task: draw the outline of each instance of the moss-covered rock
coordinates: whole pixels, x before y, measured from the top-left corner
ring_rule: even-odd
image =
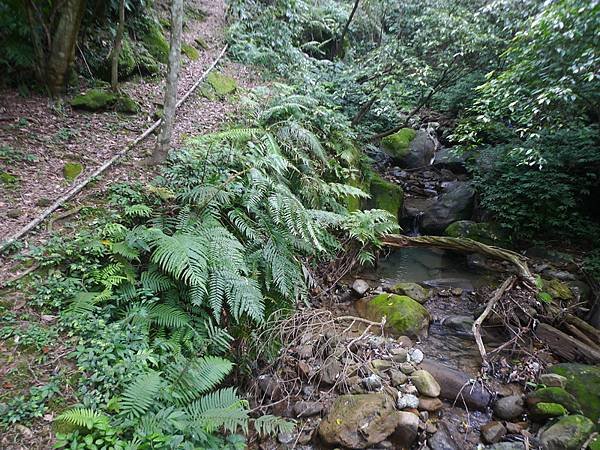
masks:
[[[527,403],[530,410],[535,408],[538,403],[552,403],[561,405],[571,413],[577,413],[581,412],[581,406],[575,397],[568,393],[565,389],[558,387],[545,387],[530,393],[527,397]]]
[[[408,155],[410,151],[410,144],[416,135],[416,131],[411,128],[403,128],[397,132],[382,139],[381,143],[385,151],[394,158],[400,159]]]
[[[206,82],[200,92],[206,97],[210,99],[219,98],[224,98],[229,95],[234,93],[237,89],[237,83],[235,79],[219,72],[212,71],[214,72],[209,73],[206,79]]]
[[[18,177],[7,172],[0,172],[0,183],[4,184],[5,185],[12,185],[16,184],[19,180],[19,178]]]
[[[394,217],[398,218],[403,204],[404,192],[400,186],[384,179],[378,175],[374,175],[370,183],[370,192],[371,198],[369,202],[367,202],[369,207],[372,208],[385,210],[391,213]]]
[[[566,283],[562,282],[557,279],[553,279],[549,280],[543,279],[543,290],[551,295],[555,299],[563,300],[568,301],[572,300],[574,297],[573,293],[570,288]]]
[[[460,238],[469,238],[488,245],[506,245],[506,236],[499,231],[497,227],[489,223],[479,223],[468,220],[460,220],[450,224],[445,230],[444,234],[451,237]]]
[[[181,45],[181,52],[187,56],[190,60],[196,60],[198,59],[200,55],[197,49],[193,46],[189,44],[185,43]]]
[[[362,299],[357,302],[356,307],[360,315],[370,320],[379,322],[385,315],[386,319],[386,328],[399,335],[404,335],[417,336],[426,332],[430,321],[430,314],[421,304],[409,297],[393,294],[386,294],[384,293],[370,299]]]
[[[415,300],[420,303],[425,303],[429,298],[430,294],[430,290],[423,287],[416,283],[408,282],[402,282],[394,285],[389,289],[392,293],[400,295],[404,295],[409,297]]]
[[[73,98],[70,103],[72,107],[92,111],[105,110],[111,108],[115,103],[118,97],[116,94],[100,89],[92,89],[84,93],[78,95]]]
[[[141,35],[141,39],[145,47],[153,58],[160,62],[165,64],[168,62],[169,44],[164,34],[162,27],[158,21],[149,20],[146,24],[144,32]]]
[[[553,366],[549,370],[550,373],[555,373],[564,376],[567,380],[565,389],[579,401],[582,410],[584,414],[596,423],[600,418],[600,366],[595,366],[580,364],[564,363]]]
[[[540,442],[542,450],[581,450],[584,444],[594,430],[594,423],[589,419],[580,415],[572,415],[561,418],[550,426],[542,431],[540,435]]]
[[[539,421],[544,421],[551,418],[563,416],[569,414],[565,407],[557,403],[539,402],[534,405],[529,411],[530,415],[534,420]]]
[[[64,178],[68,181],[72,181],[76,179],[80,175],[84,168],[82,164],[73,162],[67,162],[63,167],[63,172]]]
[[[136,62],[135,53],[130,39],[126,33],[123,39],[121,51],[119,55],[119,64],[118,69],[119,79],[124,79],[128,77],[133,74],[136,68]]]
[[[131,113],[136,113],[140,111],[139,105],[127,95],[120,95],[101,89],[92,89],[76,96],[71,101],[71,106],[77,109],[82,109],[90,111],[102,111],[112,109],[120,112]]]

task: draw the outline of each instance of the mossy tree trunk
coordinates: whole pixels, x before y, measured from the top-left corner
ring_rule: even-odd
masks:
[[[52,95],[57,95],[63,92],[66,86],[66,81],[67,75],[74,57],[74,52],[85,6],[85,0],[65,0],[60,12],[60,17],[54,33],[52,35],[52,43],[46,69],[48,87]]]
[[[334,58],[338,56],[340,53],[350,25],[354,17],[356,12],[359,5],[359,0],[355,0],[352,10],[346,23],[343,29],[340,38],[336,42],[334,53]]]
[[[181,48],[181,42],[183,15],[183,0],[172,0],[171,7],[171,27],[170,46],[165,94],[163,122],[158,140],[153,152],[152,159],[154,163],[159,163],[165,160],[169,149],[176,109],[177,97],[177,88],[179,71]]]
[[[125,0],[120,0],[119,9],[119,20],[111,54],[111,89],[116,93],[118,89],[118,66],[122,45],[125,22]]]

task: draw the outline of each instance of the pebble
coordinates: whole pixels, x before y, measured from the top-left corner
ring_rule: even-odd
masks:
[[[513,395],[501,398],[496,401],[493,408],[495,415],[500,418],[506,420],[510,420],[518,417],[522,415],[524,411],[524,403],[522,397],[517,395]]]
[[[416,409],[419,404],[419,398],[412,394],[399,394],[397,402],[397,407],[401,410],[409,408],[412,409]]]
[[[392,360],[399,363],[407,362],[408,355],[408,351],[404,348],[401,347],[391,348],[390,353],[392,356]]]
[[[405,374],[408,375],[412,374],[416,369],[415,368],[410,362],[404,362],[406,363],[401,363],[399,366],[400,371]]]
[[[430,397],[437,397],[440,395],[441,389],[439,384],[431,374],[425,370],[416,370],[411,376],[411,381],[416,387],[420,394]]]
[[[419,404],[418,408],[427,412],[435,412],[439,410],[443,407],[443,402],[439,398],[421,397],[419,400]]]
[[[375,391],[381,389],[382,385],[382,381],[380,377],[377,375],[373,374],[361,380],[361,381],[366,390],[372,391]]]
[[[498,442],[507,434],[507,429],[499,422],[493,421],[481,426],[480,429],[483,441],[488,444],[493,444]]]
[[[370,288],[369,284],[364,280],[362,279],[356,279],[352,285],[352,287],[353,291],[357,293],[359,296],[363,296]]]
[[[388,372],[391,382],[394,387],[405,384],[406,383],[408,379],[407,375],[406,375],[399,370],[395,369],[390,369]]]
[[[415,364],[419,364],[423,361],[424,357],[424,355],[422,351],[418,349],[414,348],[409,351],[408,355],[409,357],[409,361],[414,363]]]

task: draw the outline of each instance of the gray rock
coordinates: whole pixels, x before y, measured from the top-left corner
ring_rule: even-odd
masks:
[[[541,430],[540,437],[540,445],[543,450],[580,450],[594,429],[594,423],[589,419],[580,415],[572,415],[563,417],[548,427]]]
[[[282,444],[287,445],[291,444],[295,441],[296,437],[297,436],[292,433],[286,432],[282,433],[277,434],[277,440]]]
[[[428,443],[431,450],[462,450],[462,446],[459,446],[455,440],[451,431],[448,426],[445,422],[438,422],[438,429],[429,440]]]
[[[386,439],[393,433],[400,422],[400,413],[396,411],[394,403],[390,397],[384,394],[366,394],[364,395],[344,395],[336,398],[327,416],[320,422],[318,430],[319,435],[324,442],[331,445],[340,446],[356,449],[363,449],[374,445]]]
[[[373,369],[377,371],[385,371],[393,367],[394,365],[393,361],[388,360],[378,359],[373,359],[375,360],[371,360],[370,364]]]
[[[407,408],[414,409],[418,408],[419,404],[419,398],[414,395],[410,394],[403,394],[399,393],[398,397],[397,404],[398,409],[402,410]]]
[[[449,328],[460,334],[468,336],[472,336],[473,334],[472,328],[474,321],[473,316],[466,316],[459,315],[455,316],[451,316],[446,318],[442,323],[445,327]]]
[[[470,154],[467,152],[458,152],[450,148],[441,148],[435,155],[433,162],[433,166],[435,167],[448,169],[454,172],[461,173],[466,173],[466,161]]]
[[[539,376],[538,380],[540,384],[543,384],[549,387],[558,387],[565,388],[567,382],[567,378],[563,376],[557,374],[551,373],[547,373]]]
[[[412,374],[416,369],[415,369],[414,365],[409,362],[404,362],[406,363],[401,363],[399,366],[400,371],[405,374],[408,375]]]
[[[321,382],[328,385],[332,385],[335,384],[343,369],[342,365],[337,359],[329,358],[325,363],[320,373],[321,377]]]
[[[357,293],[359,296],[363,296],[370,288],[369,284],[364,280],[360,279],[356,279],[352,285],[352,287],[353,291]]]
[[[390,350],[390,354],[392,355],[392,360],[399,363],[402,363],[407,361],[408,351],[407,349],[400,347],[395,347]]]
[[[463,372],[448,367],[440,363],[427,359],[422,362],[420,366],[431,374],[436,380],[441,388],[440,397],[453,402],[456,400],[456,406],[463,406],[463,401],[470,409],[485,410],[490,402],[491,398],[490,393],[479,384],[469,385],[471,378]]]
[[[399,370],[395,369],[391,369],[387,372],[390,377],[391,384],[395,387],[406,383],[408,379],[407,375],[406,375]]]
[[[493,444],[498,442],[506,435],[507,431],[503,424],[499,422],[493,421],[484,425],[480,428],[482,439],[485,443],[489,444]]]
[[[393,439],[397,446],[401,448],[409,448],[416,438],[418,433],[419,419],[417,415],[409,412],[399,412],[398,415],[399,421],[393,435]]]
[[[367,377],[366,377],[361,380],[362,384],[366,390],[371,391],[376,391],[382,388],[382,379],[378,376],[375,374],[373,374]]]
[[[443,403],[439,398],[421,397],[420,396],[419,401],[418,409],[423,410],[429,412],[435,412],[439,410],[443,407]]]
[[[424,370],[418,370],[411,374],[411,380],[419,392],[421,394],[430,397],[438,397],[441,391],[441,387],[433,376],[428,371]]]
[[[524,411],[524,402],[521,396],[515,395],[505,397],[501,398],[496,401],[493,408],[495,414],[498,418],[506,420],[510,420],[518,417],[522,415]]]
[[[295,403],[293,408],[294,414],[298,417],[306,417],[320,414],[323,409],[323,404],[319,402],[307,401],[300,401]]]
[[[409,361],[416,365],[420,364],[423,360],[424,359],[424,355],[422,351],[416,348],[412,348],[408,353]]]
[[[277,379],[270,375],[261,375],[258,379],[260,388],[265,397],[272,400],[278,400],[281,395],[281,390]]]
[[[423,212],[421,223],[422,230],[428,233],[441,233],[445,230],[447,226],[456,221],[470,219],[473,208],[473,203],[475,191],[470,183],[461,183],[452,190],[439,196],[436,201],[429,205]]]
[[[405,156],[398,160],[399,165],[404,168],[411,169],[430,165],[434,155],[435,148],[435,144],[429,135],[426,130],[417,130],[414,138],[410,144],[408,154]]]

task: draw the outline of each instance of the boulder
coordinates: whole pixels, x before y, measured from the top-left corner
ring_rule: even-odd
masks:
[[[442,148],[435,153],[434,159],[432,165],[442,169],[447,169],[457,173],[467,173],[466,163],[470,153],[456,151],[450,148]]]
[[[436,200],[426,207],[421,218],[421,226],[422,230],[428,233],[442,233],[451,223],[461,220],[469,219],[472,213],[475,190],[469,182],[464,183],[458,183],[454,189],[446,193],[439,195]]]
[[[541,430],[540,437],[540,445],[542,450],[580,450],[594,429],[594,423],[589,419],[580,415],[572,415],[563,417],[548,427]]]
[[[511,420],[521,416],[524,412],[524,402],[522,397],[518,395],[510,395],[512,396],[503,397],[497,400],[494,405],[493,409],[494,413],[498,418],[506,420]]]
[[[295,412],[296,417],[306,417],[320,414],[323,409],[323,404],[319,402],[309,401],[300,401],[295,403],[293,408],[294,414]]]
[[[117,94],[99,89],[91,89],[74,97],[70,103],[73,108],[91,111],[103,111],[113,109],[119,112],[130,113],[136,113],[140,111],[139,105],[132,99],[126,95],[122,94]]]
[[[370,320],[380,322],[385,315],[386,319],[386,328],[399,335],[409,335],[416,336],[427,333],[428,326],[431,318],[429,312],[420,304],[408,296],[404,296],[384,293],[369,299],[362,299],[356,302],[356,309],[361,316]]]
[[[430,165],[434,155],[435,147],[435,143],[426,130],[415,130],[408,128],[404,128],[399,131],[382,139],[382,145],[386,153],[397,162],[400,167],[410,169],[422,167]]]
[[[551,403],[562,405],[565,409],[571,413],[577,413],[581,412],[581,406],[575,397],[568,393],[565,389],[558,387],[545,387],[532,392],[527,395],[527,405],[531,410],[536,404],[541,402],[551,404]]]
[[[499,422],[493,421],[484,425],[480,428],[482,440],[488,444],[493,444],[498,442],[506,435],[507,431],[503,424]]]
[[[415,300],[420,303],[425,303],[429,298],[430,294],[430,290],[423,287],[416,283],[408,282],[402,282],[394,285],[389,289],[392,293],[400,295],[404,295],[409,297]]]
[[[449,328],[461,335],[469,336],[473,335],[472,327],[474,323],[474,320],[472,316],[464,316],[450,316],[445,319],[442,323],[444,326]]]
[[[419,422],[419,418],[417,415],[410,412],[398,412],[397,414],[399,419],[398,424],[392,436],[392,440],[397,447],[395,448],[409,448],[416,438],[418,433]]]
[[[389,212],[397,219],[399,216],[403,205],[404,193],[401,186],[385,179],[378,175],[374,175],[371,180],[369,190],[371,198],[366,201],[367,208],[384,210]]]
[[[463,238],[468,238],[489,245],[506,245],[506,237],[499,231],[497,227],[489,223],[479,223],[469,220],[459,220],[448,225],[444,231],[444,234],[450,237]]]
[[[536,421],[544,422],[551,418],[563,416],[569,414],[565,407],[557,403],[538,402],[530,408],[529,413],[531,418]]]
[[[428,371],[424,370],[418,370],[411,374],[411,380],[419,392],[419,393],[428,397],[439,397],[441,390],[440,386],[436,380]]]
[[[543,290],[551,295],[555,299],[568,301],[573,300],[574,296],[568,284],[559,280],[554,278],[549,280],[545,279],[543,281]]]
[[[410,145],[416,135],[416,131],[411,128],[403,128],[397,132],[383,138],[381,142],[385,152],[391,157],[397,160],[400,160],[405,157],[410,153]]]
[[[563,376],[567,379],[566,381],[565,390],[577,399],[584,414],[596,423],[600,418],[600,366],[568,363],[562,363],[549,368],[549,372]]]
[[[441,388],[440,397],[453,402],[456,400],[456,406],[463,406],[463,401],[470,409],[485,410],[490,402],[491,398],[490,393],[479,384],[475,384],[470,387],[468,384],[472,377],[463,372],[448,367],[440,363],[425,359],[420,366],[421,368],[428,371],[436,380]]]
[[[541,374],[538,379],[538,382],[548,387],[555,387],[566,388],[567,378],[557,374],[551,373],[547,373],[545,374]]]
[[[395,411],[394,404],[390,397],[384,394],[364,394],[360,395],[344,395],[336,398],[329,412],[320,424],[318,430],[319,436],[329,445],[339,445],[353,449],[362,449],[383,441],[395,431],[401,420],[400,412]]]

